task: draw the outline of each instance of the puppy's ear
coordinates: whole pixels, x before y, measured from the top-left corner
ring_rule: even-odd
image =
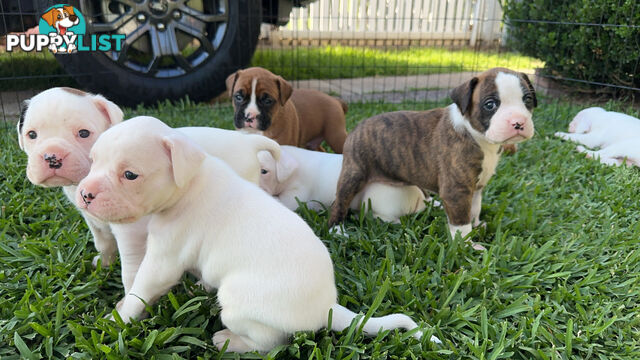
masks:
[[[228,76],[225,82],[226,86],[227,89],[230,97],[233,96],[233,91],[237,80],[241,72],[241,70],[239,70],[234,73]]]
[[[93,95],[93,101],[98,110],[103,114],[107,121],[109,127],[110,127],[118,123],[122,122],[124,115],[122,111],[117,105],[100,95]]]
[[[257,152],[257,156],[259,164],[262,169],[270,170],[272,171],[275,167],[276,160],[275,159],[272,153],[268,150],[262,150]]]
[[[537,107],[537,102],[536,91],[526,73],[520,73],[521,76],[527,85],[530,91],[533,98],[533,106],[534,108]]]
[[[287,152],[282,151],[280,156],[280,160],[276,162],[276,177],[278,182],[281,183],[285,181],[292,176],[292,175],[298,167],[298,162],[291,156],[286,153]]]
[[[42,15],[41,18],[47,22],[50,26],[54,26],[56,18],[57,13],[58,13],[57,9],[51,9],[51,10]]]
[[[23,102],[20,115],[19,120],[17,124],[17,129],[19,146],[21,150],[24,150],[24,146],[22,136],[22,131],[24,124],[25,120],[25,116],[29,105],[30,100],[28,99]]]
[[[74,12],[74,10],[72,6],[63,6],[63,9],[70,15],[75,15]]]
[[[464,115],[471,110],[472,98],[473,92],[479,80],[476,76],[470,80],[452,90],[450,94],[451,98],[458,107],[463,115]]]
[[[293,89],[290,83],[283,78],[279,76],[276,77],[276,82],[279,92],[279,99],[281,106],[285,106],[284,105],[288,100],[292,94],[293,90]]]
[[[198,172],[206,156],[204,152],[199,147],[195,145],[184,135],[174,134],[162,138],[162,144],[168,152],[170,157],[174,181],[179,188],[186,186]]]

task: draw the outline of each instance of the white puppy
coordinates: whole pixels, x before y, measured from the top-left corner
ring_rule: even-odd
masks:
[[[220,350],[228,340],[228,351],[243,352],[254,350],[267,351],[277,345],[285,343],[289,334],[301,330],[316,330],[327,325],[329,310],[333,310],[333,329],[343,330],[357,315],[338,304],[332,264],[327,249],[303,220],[256,186],[242,179],[220,160],[206,155],[200,148],[185,137],[156,119],[148,117],[138,117],[108,129],[98,140],[91,151],[92,163],[90,174],[78,185],[76,204],[102,220],[113,222],[129,222],[151,215],[147,251],[131,290],[117,311],[126,322],[141,315],[147,303],[154,302],[178,282],[184,272],[190,270],[200,274],[205,285],[217,288],[222,320],[227,329],[216,332],[212,340]],[[396,314],[378,318],[371,318],[364,327],[365,333],[374,334],[381,329],[404,328],[411,329],[418,327],[407,315]]]
[[[609,165],[620,165],[624,163],[631,165],[640,166],[640,148],[636,145],[640,143],[640,120],[634,117],[620,113],[607,111],[599,107],[592,107],[580,111],[569,124],[569,133],[555,132],[556,136],[585,145],[588,148],[600,148],[600,151],[592,151],[578,145],[577,150],[586,153],[588,157],[597,158],[603,163]]]
[[[25,103],[25,109],[17,128],[20,147],[28,154],[27,176],[33,184],[46,187],[62,186],[64,192],[73,203],[77,184],[86,176],[90,167],[89,151],[98,136],[111,126],[122,121],[124,115],[118,106],[99,95],[94,95],[70,88],[53,88],[36,95]],[[257,151],[267,150],[279,158],[279,145],[273,140],[257,135],[244,135],[235,131],[200,127],[188,127],[179,129],[205,148],[211,154],[220,157],[244,178],[257,184],[259,180],[259,164],[257,158]],[[125,291],[129,289],[144,254],[147,232],[147,222],[144,218],[134,224],[119,225],[106,223],[93,217],[85,211],[81,211],[93,236],[95,245],[100,254],[94,260],[94,267],[101,256],[103,265],[109,265],[114,258],[116,245],[121,256],[122,278]],[[116,239],[127,239],[127,241],[116,241]]]
[[[276,160],[270,153],[264,151],[258,153],[261,169],[260,186],[268,193],[274,196],[290,209],[295,210],[298,206],[296,199],[307,204],[310,209],[318,210],[324,206],[328,208],[335,201],[337,184],[342,165],[342,155],[312,151],[291,146],[281,146],[281,155],[280,160]],[[380,183],[369,183],[354,199],[351,203],[351,208],[358,210],[363,201],[366,207],[371,199],[372,212],[374,216],[388,222],[398,222],[400,217],[404,215],[421,211],[425,208],[425,196],[417,186],[396,186]]]

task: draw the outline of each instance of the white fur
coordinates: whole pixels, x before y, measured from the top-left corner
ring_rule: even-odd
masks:
[[[244,112],[246,118],[254,119],[256,121],[257,116],[261,114],[260,113],[257,103],[256,89],[258,78],[252,78],[251,88],[250,101]]]
[[[143,301],[151,304],[177,283],[184,272],[191,270],[200,274],[205,285],[216,288],[222,322],[227,328],[214,334],[213,342],[220,349],[229,341],[227,351],[244,352],[253,350],[266,351],[285,342],[291,333],[302,330],[316,330],[327,325],[329,310],[333,310],[332,329],[343,330],[357,315],[338,304],[331,259],[325,246],[302,219],[256,186],[239,177],[223,162],[207,155],[181,135],[151,118],[138,117],[112,128],[101,137],[93,148],[94,161],[90,173],[79,187],[83,187],[85,181],[102,181],[101,192],[87,208],[93,214],[107,220],[113,214],[151,216],[148,248],[131,290],[117,311],[125,321],[140,316],[145,308]],[[364,328],[365,334],[374,335],[380,330],[400,327],[411,329],[418,327],[408,316],[398,314],[377,318],[371,318]],[[125,163],[132,169],[139,169],[149,161],[149,153],[164,153],[162,146],[170,151],[170,157],[165,156],[141,171],[140,182],[118,182],[118,164]],[[122,197],[130,191],[141,192],[139,197]],[[111,146],[116,138],[122,147]],[[137,208],[146,209],[138,214]]]
[[[77,185],[88,172],[90,166],[89,151],[98,136],[113,124],[121,122],[124,115],[118,106],[99,95],[78,96],[60,88],[52,88],[37,95],[28,101],[22,131],[18,133],[19,145],[28,155],[27,175],[30,181],[36,185],[48,187],[61,186],[68,199],[73,203]],[[109,224],[90,215],[85,210],[80,210],[92,234],[95,246],[100,255],[96,256],[93,261],[94,267],[101,258],[103,266],[107,266],[114,260],[116,248],[121,255],[122,279],[125,292],[131,287],[135,274],[144,254],[146,243],[146,231],[148,219],[143,219],[133,224]],[[244,135],[234,131],[209,128],[180,128],[179,130],[191,137],[210,153],[219,156],[232,165],[233,169],[245,178],[257,184],[259,179],[259,166],[256,153],[265,149],[279,158],[279,144],[265,137],[254,135]],[[65,153],[62,167],[52,172],[43,159],[43,153]],[[91,134],[86,140],[77,136],[80,129],[89,129]],[[27,134],[32,130],[38,134],[37,139],[30,139]]]
[[[450,223],[449,222],[449,227],[450,233],[452,237],[455,237],[456,233],[460,233],[460,236],[463,238],[467,236],[471,231],[472,230],[472,226],[471,224],[459,225],[454,225]]]
[[[461,129],[468,131],[482,150],[484,155],[482,165],[482,171],[479,176],[477,185],[480,187],[484,187],[495,173],[496,168],[500,158],[499,149],[500,151],[500,144],[495,144],[491,142],[481,133],[473,128],[467,119],[466,120],[455,103],[449,106],[449,116],[454,126],[458,131],[462,131]]]
[[[640,146],[640,119],[622,113],[610,112],[598,107],[593,107],[582,110],[577,114],[569,125],[569,133],[559,132],[554,133],[557,137],[582,144],[588,148],[600,148],[600,151],[591,151],[579,146],[577,151],[586,152],[588,157],[599,159],[603,164],[612,165],[621,165],[626,157],[626,164],[640,166]]]
[[[298,207],[298,200],[307,204],[310,209],[318,210],[324,207],[328,208],[335,201],[337,184],[342,165],[343,155],[312,151],[291,146],[281,146],[282,151],[280,161],[276,161],[270,154],[262,152],[258,154],[262,169],[268,173],[261,175],[260,186],[268,193],[275,196],[279,200],[289,209],[294,210]],[[425,208],[425,196],[417,186],[395,186],[379,183],[370,183],[355,197],[351,204],[352,209],[359,210],[362,202],[367,208],[369,200],[371,200],[373,215],[385,221],[398,223],[400,216],[421,211]]]
[[[534,133],[534,126],[532,120],[532,113],[528,110],[523,101],[522,83],[519,77],[513,74],[499,72],[495,79],[500,104],[497,110],[493,115],[489,126],[484,135],[488,142],[495,144],[510,144],[519,142],[532,137]],[[517,122],[523,126],[523,130],[519,131],[514,131],[514,124]]]

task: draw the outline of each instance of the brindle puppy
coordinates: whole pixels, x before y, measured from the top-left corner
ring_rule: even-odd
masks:
[[[517,143],[533,137],[534,127],[531,117],[533,108],[538,104],[534,88],[526,75],[503,68],[494,68],[483,73],[454,89],[451,94],[454,103],[448,107],[419,112],[403,111],[381,114],[362,121],[349,135],[345,143],[343,165],[338,184],[336,201],[333,205],[329,224],[333,226],[343,221],[353,197],[369,182],[399,183],[419,186],[423,191],[437,192],[443,201],[452,236],[459,230],[464,238],[471,230],[473,225],[478,226],[481,206],[482,190],[494,173],[501,151],[501,146]]]

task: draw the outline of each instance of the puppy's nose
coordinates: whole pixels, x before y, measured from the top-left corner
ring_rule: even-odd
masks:
[[[89,192],[87,192],[83,189],[81,189],[80,193],[82,197],[83,201],[86,205],[88,205],[92,202],[91,201],[95,199],[95,195],[93,193]]]
[[[62,159],[56,158],[58,157],[54,154],[49,154],[45,153],[43,156],[44,160],[49,163],[49,167],[53,169],[58,169],[62,167]]]
[[[249,110],[248,108],[245,112],[245,119],[248,120],[255,120],[257,117],[258,116],[258,112],[254,110]]]
[[[75,15],[70,15],[69,18],[72,22],[75,22],[77,18],[77,16]]]
[[[525,129],[525,126],[527,122],[527,118],[520,116],[514,116],[509,121],[511,126],[516,130],[520,131]]]

